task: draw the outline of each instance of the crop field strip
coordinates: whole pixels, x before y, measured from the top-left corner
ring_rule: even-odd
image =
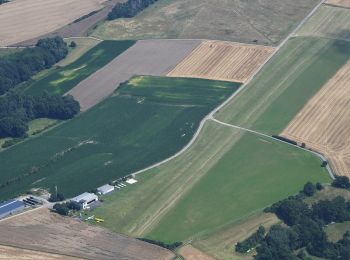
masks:
[[[350,98],[349,94],[350,90],[350,61],[340,69],[325,85],[305,106],[294,118],[282,133],[282,135],[305,144],[309,147],[318,151],[325,155],[329,160],[334,171],[339,175],[345,175],[350,177]]]
[[[239,83],[178,78],[140,76],[132,79],[117,90],[115,94],[85,113],[44,133],[38,138],[34,138],[3,151],[0,158],[1,183],[0,198],[10,197],[35,187],[42,187],[53,188],[56,184],[65,195],[70,197],[131,173],[144,168],[168,157],[175,153],[188,143],[197,129],[200,121],[239,87]],[[25,159],[17,161],[19,155]],[[32,153],[34,146],[36,152]]]
[[[274,51],[274,47],[269,47],[228,42],[216,41],[205,41],[201,44],[171,71],[166,75],[173,77],[188,77],[240,82],[244,83],[266,60]]]
[[[209,39],[262,44],[267,45],[276,44],[287,35],[289,31],[297,25],[306,15],[312,8],[318,4],[319,0],[296,0],[292,1],[286,0],[250,1],[243,0],[227,1],[197,0],[158,0],[156,3],[146,9],[135,17],[105,22],[94,31],[92,35],[96,36],[103,39],[148,39],[153,38],[162,39]]]
[[[327,0],[326,3],[327,4],[337,6],[343,7],[350,8],[350,0]]]
[[[119,85],[128,80],[135,75],[164,76],[173,68],[196,47],[202,42],[198,40],[143,40],[138,42],[95,73],[78,84],[67,93],[71,95],[80,103],[82,111],[85,111],[97,104],[102,100],[112,94]]]
[[[339,39],[350,41],[350,9],[333,6],[323,5],[318,10],[303,27],[297,34],[297,36],[309,36],[330,38]]]
[[[72,22],[76,19],[93,11],[102,8],[102,3],[106,0],[63,0],[59,1],[53,0],[16,0],[0,6],[0,22],[1,26],[0,31],[0,46],[6,46],[10,45],[39,36],[52,31]]]

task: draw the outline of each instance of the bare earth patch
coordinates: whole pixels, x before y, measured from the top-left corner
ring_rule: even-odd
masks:
[[[337,175],[345,175],[350,177],[350,98],[349,94],[350,88],[350,61],[340,69],[325,85],[306,105],[289,124],[281,135],[301,143],[305,143],[307,147],[314,149],[324,154],[330,160],[331,166]]]
[[[50,213],[48,209],[42,209],[30,212],[5,220],[0,223],[0,244],[10,246],[22,248],[29,250],[40,251],[55,254],[66,255],[65,259],[70,259],[67,257],[75,257],[87,259],[150,259],[170,259],[174,256],[170,251],[135,239],[122,236],[99,227],[87,225],[88,224],[66,217],[62,217],[54,213]]]
[[[243,44],[231,42],[215,41],[205,41],[199,46],[179,64],[174,69],[168,73],[168,76],[175,77],[189,77],[210,79],[219,80],[239,82],[244,82],[249,79],[252,74],[261,66],[274,51],[273,47]]]
[[[198,40],[143,40],[138,42],[101,69],[82,81],[67,93],[71,95],[80,103],[82,112],[86,110],[98,103],[106,97],[112,94],[119,85],[119,84],[128,80],[135,75],[142,75],[161,76],[165,75],[172,69],[195,48],[202,42]]]
[[[53,31],[67,24],[72,22],[78,18],[91,12],[99,9],[103,7],[102,3],[106,1],[104,0],[32,0],[17,0],[1,6],[0,9],[0,46],[6,46],[34,38]]]
[[[185,245],[187,246],[182,247],[179,252],[186,260],[213,260],[215,259],[211,257],[206,255],[202,252],[190,245]]]
[[[350,8],[350,0],[327,0],[326,2],[327,4],[339,6],[344,7]]]

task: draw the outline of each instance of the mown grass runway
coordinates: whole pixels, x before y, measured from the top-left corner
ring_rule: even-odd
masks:
[[[90,190],[115,179],[144,168],[168,157],[180,150],[191,139],[197,128],[201,119],[222,102],[238,88],[240,84],[196,79],[184,79],[140,76],[132,79],[119,87],[115,94],[87,112],[82,114],[76,118],[60,125],[38,137],[12,147],[0,153],[0,199],[20,194],[34,187],[52,188],[57,185],[59,190],[69,197]]]

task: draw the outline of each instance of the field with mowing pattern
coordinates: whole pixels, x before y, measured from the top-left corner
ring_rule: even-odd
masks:
[[[172,70],[168,74],[168,76],[179,77],[189,77],[241,82],[245,82],[266,60],[273,52],[275,48],[262,46],[242,44],[230,42],[214,41],[205,41],[200,45],[180,63]]]
[[[102,102],[87,112],[42,134],[39,138],[33,138],[10,148],[0,153],[0,199],[12,197],[35,187],[53,188],[56,184],[59,190],[69,197],[73,196],[134,172],[171,156],[187,144],[195,132],[202,118],[222,102],[238,88],[240,84],[236,83],[193,79],[180,79],[164,77],[150,77],[142,76],[134,78],[120,87],[113,96]]]
[[[265,68],[261,71],[255,77],[244,90],[239,93],[231,102],[214,116],[222,121],[272,134],[279,134],[305,105],[311,97],[317,93],[330,78],[347,62],[350,57],[350,42],[345,41],[319,38],[301,37],[297,37],[288,41],[271,60],[267,63]]]
[[[47,91],[51,93],[63,94],[71,89],[81,81],[89,76],[99,69],[101,68],[130,47],[136,42],[132,41],[103,41],[88,51],[74,62],[61,68],[56,68],[38,79],[34,79],[27,82],[20,86],[28,94],[36,94],[44,92],[42,91]]]

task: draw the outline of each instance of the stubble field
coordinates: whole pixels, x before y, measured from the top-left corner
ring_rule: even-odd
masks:
[[[327,4],[339,6],[349,8],[350,6],[350,0],[327,0],[326,2]]]
[[[273,52],[275,48],[262,46],[242,44],[230,42],[214,41],[204,41],[180,63],[166,75],[176,77],[190,77],[239,82],[244,83],[266,60]]]
[[[106,0],[63,0],[59,1],[53,0],[17,0],[0,6],[0,46],[7,46],[33,38],[45,34],[61,27],[75,20],[76,19],[93,11],[102,8],[102,4]]]
[[[282,133],[284,136],[305,144],[309,147],[318,151],[325,155],[330,161],[333,170],[339,175],[345,175],[350,177],[350,120],[350,98],[348,94],[350,90],[350,61],[339,70],[305,106],[294,118]]]

